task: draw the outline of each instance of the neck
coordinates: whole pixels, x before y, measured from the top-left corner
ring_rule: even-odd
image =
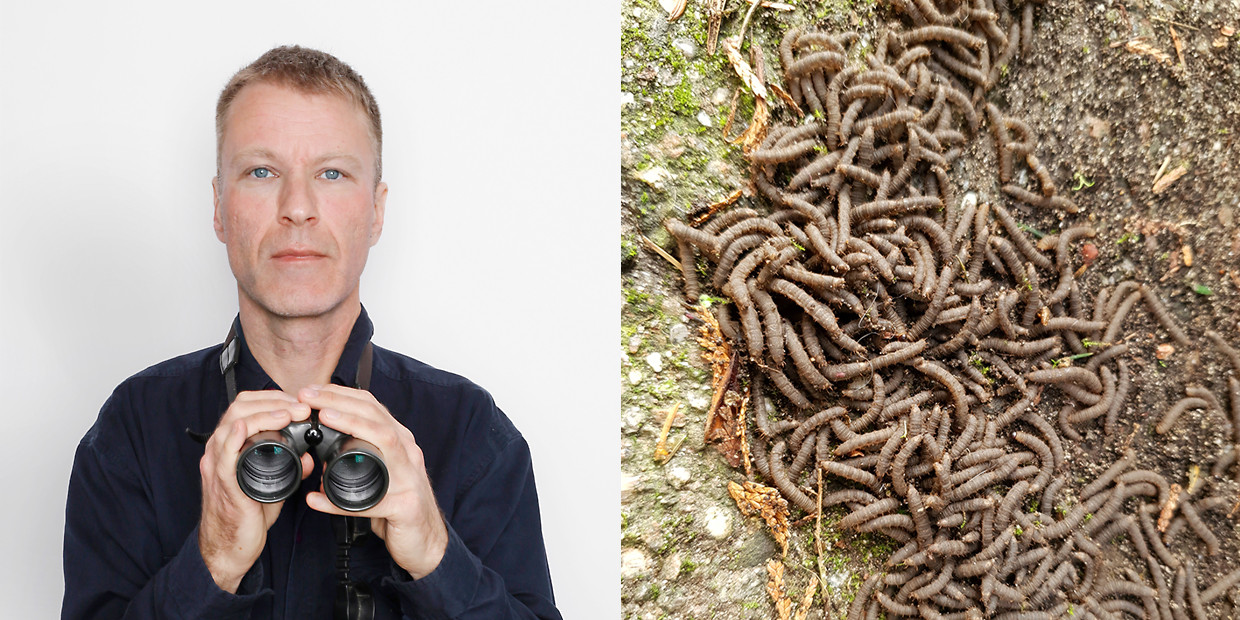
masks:
[[[310,317],[284,317],[275,315],[259,306],[243,294],[240,297],[240,319],[247,347],[269,377],[287,393],[295,395],[303,386],[328,384],[361,310],[360,302],[356,295],[324,314]]]

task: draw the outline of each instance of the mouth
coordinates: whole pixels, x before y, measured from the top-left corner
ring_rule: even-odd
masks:
[[[309,261],[317,259],[326,258],[325,254],[306,248],[289,248],[279,251],[272,255],[272,259],[283,262],[296,262]]]

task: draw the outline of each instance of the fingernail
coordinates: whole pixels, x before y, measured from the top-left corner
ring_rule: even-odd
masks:
[[[321,417],[328,419],[336,419],[340,417],[340,413],[335,410],[326,409],[320,411]]]
[[[313,398],[319,396],[319,391],[317,390],[317,386],[308,386],[301,391],[307,397]]]

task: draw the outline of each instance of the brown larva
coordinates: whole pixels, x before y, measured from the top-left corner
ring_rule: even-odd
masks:
[[[985,44],[985,40],[969,33],[952,27],[942,26],[924,26],[909,30],[901,36],[902,45],[907,46],[928,41],[941,41],[949,43],[955,43],[973,49],[979,49]]]
[[[789,477],[783,461],[787,446],[781,441],[775,444],[769,455],[769,468],[772,479],[781,492],[789,501],[809,514],[816,514],[818,509],[817,503],[804,494]]]
[[[1191,408],[1208,408],[1209,403],[1203,399],[1192,397],[1186,397],[1176,402],[1166,413],[1161,420],[1155,427],[1155,431],[1159,434],[1166,434],[1184,412]]]
[[[1175,320],[1171,317],[1166,308],[1153,290],[1143,284],[1140,289],[1149,311],[1168,332],[1180,347],[1190,347],[1190,342]]]

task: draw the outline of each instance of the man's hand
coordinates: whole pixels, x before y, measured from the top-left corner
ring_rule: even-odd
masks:
[[[379,449],[389,474],[389,489],[381,502],[367,511],[350,512],[339,509],[319,490],[307,495],[308,507],[325,513],[351,516],[370,517],[373,532],[384,540],[392,559],[416,580],[428,575],[437,567],[444,554],[449,537],[443,518],[438,508],[426,470],[422,452],[410,431],[396,420],[369,392],[335,385],[304,387],[297,396],[301,402],[320,411],[319,418],[323,425],[371,443]]]
[[[268,504],[259,503],[245,495],[237,482],[236,467],[242,447],[250,436],[263,431],[282,429],[292,421],[301,421],[309,418],[311,407],[278,390],[241,392],[225,413],[208,442],[200,466],[202,486],[202,510],[198,540],[201,555],[215,582],[223,590],[235,593],[241,580],[259,556],[265,544],[267,531],[277,518],[284,502]],[[312,457],[306,453],[302,457],[303,481],[314,467]]]

